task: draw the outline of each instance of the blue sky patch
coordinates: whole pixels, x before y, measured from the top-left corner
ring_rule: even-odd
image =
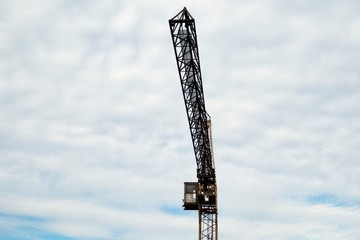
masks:
[[[41,224],[47,220],[41,217],[26,215],[12,215],[4,213],[0,213],[0,220],[4,220],[7,222],[17,222],[17,224],[6,230],[0,229],[0,239],[13,240],[35,239],[38,240],[71,240],[74,238],[70,238],[50,232],[42,230]]]
[[[322,194],[318,195],[315,195],[308,197],[307,201],[313,204],[322,204],[331,205],[337,207],[350,207],[360,205],[359,203],[360,203],[359,201],[351,201],[342,199],[337,197],[337,196],[329,194]]]
[[[163,206],[162,205],[161,210],[164,212],[171,215],[187,215],[189,211],[185,211],[181,206],[173,207],[175,206]]]

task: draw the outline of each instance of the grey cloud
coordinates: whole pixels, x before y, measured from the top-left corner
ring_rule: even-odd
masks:
[[[181,209],[182,182],[196,180],[195,164],[167,21],[184,7],[184,3],[165,4],[161,1],[46,2],[32,1],[26,3],[3,1],[0,8],[0,106],[1,110],[0,139],[0,237],[31,234],[18,228],[41,230],[78,239],[94,239],[105,236],[109,239],[173,239],[185,232],[189,239],[197,234],[197,214],[175,215],[164,211],[164,207]],[[189,2],[185,5],[196,19],[207,110],[212,117],[219,189],[220,219],[220,235],[222,239],[237,239],[240,231],[243,239],[297,239],[302,238],[325,239],[358,239],[359,206],[330,206],[325,203],[314,204],[308,201],[309,196],[330,194],[350,202],[358,202],[359,198],[359,104],[359,19],[357,2],[319,1],[311,2],[289,1],[233,1],[227,2],[203,1]],[[42,222],[24,221],[18,216],[41,218]]]

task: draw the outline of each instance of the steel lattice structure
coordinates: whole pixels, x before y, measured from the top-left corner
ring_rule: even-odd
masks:
[[[196,187],[196,206],[193,204],[188,205],[184,199],[184,204],[185,210],[199,210],[199,240],[218,240],[217,215],[217,191],[215,169],[212,148],[211,125],[210,116],[206,113],[200,66],[200,62],[195,25],[195,20],[185,8],[173,18],[169,20],[170,29],[177,63],[178,71],[180,79],[187,115],[197,166],[197,173],[198,183]]]

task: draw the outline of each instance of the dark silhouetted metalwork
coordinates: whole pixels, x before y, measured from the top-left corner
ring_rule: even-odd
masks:
[[[169,20],[170,29],[175,53],[180,80],[187,114],[197,166],[197,175],[198,183],[189,182],[185,182],[184,201],[184,210],[199,210],[199,240],[218,240],[217,215],[217,192],[215,168],[213,153],[211,130],[211,120],[206,111],[203,90],[199,55],[195,25],[195,20],[185,8],[173,18]]]

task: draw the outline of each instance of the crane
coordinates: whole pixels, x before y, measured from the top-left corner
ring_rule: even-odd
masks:
[[[195,27],[195,21],[186,8],[185,6],[176,16],[169,20],[170,29],[182,90],[192,141],[197,167],[197,182],[184,182],[184,195],[183,204],[184,210],[197,210],[199,221],[199,240],[218,240],[218,219],[217,196],[217,189],[212,139],[211,123],[211,119],[205,108],[204,94],[203,90],[196,30]]]

